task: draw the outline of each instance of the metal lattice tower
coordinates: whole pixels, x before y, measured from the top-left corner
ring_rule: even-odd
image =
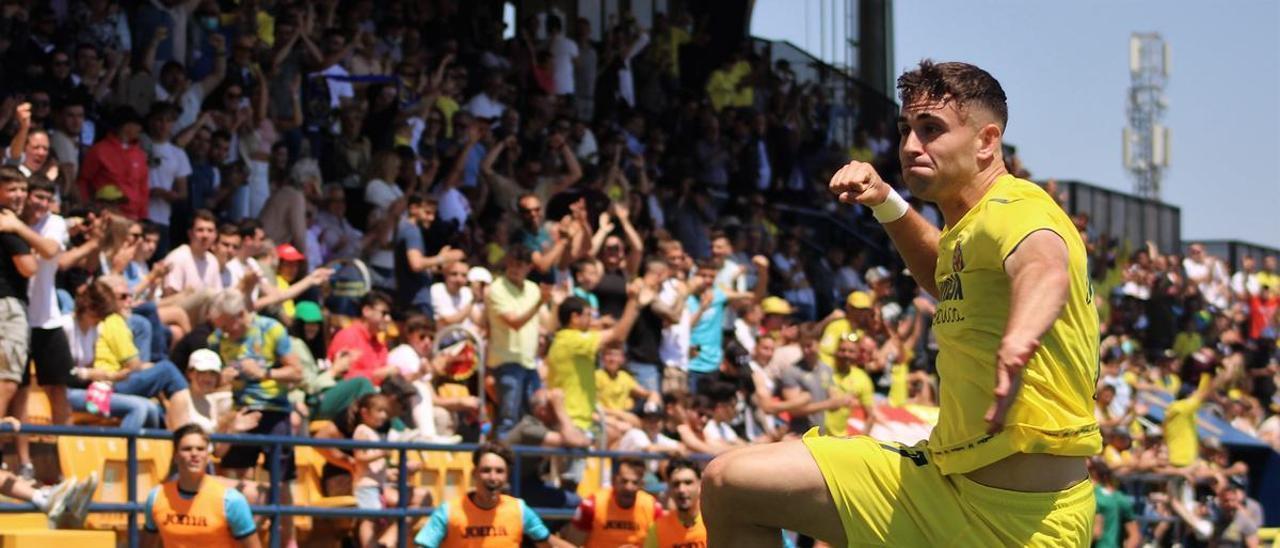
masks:
[[[1130,61],[1131,85],[1128,92],[1127,107],[1127,124],[1123,133],[1123,155],[1124,165],[1134,178],[1134,192],[1139,196],[1159,200],[1162,174],[1169,165],[1170,131],[1162,122],[1167,105],[1164,90],[1169,74],[1169,46],[1158,33],[1132,33],[1130,44]]]

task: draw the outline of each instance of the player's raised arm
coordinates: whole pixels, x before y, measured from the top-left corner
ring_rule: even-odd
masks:
[[[939,294],[934,277],[938,253],[940,232],[921,215],[909,207],[905,200],[887,183],[880,177],[871,164],[853,161],[836,172],[829,184],[829,190],[841,202],[851,204],[861,204],[871,208],[876,219],[882,224],[919,285],[936,298]]]

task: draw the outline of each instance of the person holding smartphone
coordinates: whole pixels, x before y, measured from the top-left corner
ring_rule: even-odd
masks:
[[[302,370],[297,355],[291,352],[291,341],[284,326],[276,320],[255,314],[248,306],[245,295],[236,289],[225,289],[212,296],[209,313],[214,330],[207,343],[221,358],[225,372],[224,379],[230,379],[233,387],[233,407],[238,415],[244,408],[260,413],[257,425],[245,433],[287,436],[292,434],[290,420],[291,405],[288,398],[288,385],[302,380]],[[255,445],[231,445],[221,460],[222,475],[243,480],[255,467],[260,453],[269,449]],[[291,504],[288,482],[297,477],[292,447],[284,446],[279,454],[283,482],[279,486],[281,504]],[[284,518],[283,527],[285,541],[293,538],[292,519]]]

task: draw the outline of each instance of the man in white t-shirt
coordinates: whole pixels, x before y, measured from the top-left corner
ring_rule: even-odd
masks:
[[[210,211],[202,209],[195,212],[193,223],[188,233],[188,243],[176,248],[165,257],[164,262],[170,266],[170,271],[164,280],[165,294],[170,295],[190,291],[210,290],[215,291],[223,289],[219,262],[211,251],[217,234],[217,220]]]
[[[430,290],[431,306],[437,328],[441,329],[454,325],[460,325],[479,335],[479,329],[476,320],[481,316],[477,313],[478,307],[471,289],[468,285],[469,266],[466,262],[458,261],[443,267],[443,281],[432,284]]]
[[[209,44],[214,48],[214,64],[213,71],[199,82],[191,82],[182,63],[175,61],[166,62],[160,70],[160,78],[155,87],[155,100],[173,103],[179,109],[174,127],[174,132],[180,132],[197,121],[203,101],[221,84],[226,74],[227,65],[226,61],[227,55],[225,37],[216,33],[209,33]]]
[[[1206,302],[1220,309],[1225,309],[1228,304],[1228,276],[1225,268],[1220,260],[1206,253],[1202,244],[1194,243],[1189,246],[1187,257],[1183,259],[1182,266],[1189,282],[1195,283]]]
[[[170,248],[170,227],[173,205],[186,200],[188,195],[188,178],[192,173],[192,167],[185,151],[170,141],[176,116],[176,110],[164,103],[156,103],[147,116],[147,134],[150,144],[148,152],[149,180],[148,219],[160,227],[159,253],[166,253]]]
[[[1243,255],[1241,258],[1241,269],[1232,275],[1230,283],[1231,289],[1237,300],[1248,301],[1249,296],[1260,293],[1262,287],[1258,275],[1256,259],[1250,255]]]
[[[69,424],[71,412],[66,395],[67,385],[75,365],[66,334],[62,327],[65,320],[56,296],[55,279],[61,264],[71,265],[91,252],[93,247],[81,246],[68,253],[69,234],[67,224],[63,217],[49,211],[56,191],[53,183],[38,178],[29,184],[29,191],[22,218],[45,241],[43,246],[33,246],[37,261],[37,270],[28,283],[28,320],[31,327],[31,359],[35,364],[36,379],[50,401],[52,423],[62,425]],[[31,376],[28,368],[21,391],[30,385]]]
[[[628,430],[619,439],[616,450],[627,452],[655,452],[664,453],[671,456],[682,456],[689,453],[682,443],[663,434],[662,428],[666,415],[662,405],[647,401],[636,414],[641,419],[641,427]],[[648,463],[649,471],[657,473],[659,461],[653,460]]]
[[[689,356],[693,312],[687,309],[685,305],[688,296],[697,288],[689,285],[701,283],[698,277],[690,277],[691,261],[678,240],[671,240],[661,244],[663,257],[671,274],[669,278],[664,282],[652,309],[665,319],[667,323],[662,332],[662,338],[659,348],[659,356],[665,368],[663,375],[663,392],[667,391],[666,386],[685,386]]]
[[[712,384],[712,389],[708,391],[712,404],[712,410],[710,418],[703,427],[703,435],[707,442],[713,445],[718,443],[728,446],[738,446],[747,444],[733,428],[731,422],[737,416],[736,401],[736,392],[729,385]]]
[[[546,19],[546,27],[549,35],[548,42],[548,47],[551,57],[553,72],[553,86],[555,95],[573,95],[575,91],[574,61],[579,55],[578,45],[563,34],[563,23],[557,15],[548,15]]]
[[[350,75],[346,68],[340,65],[339,56],[346,48],[346,37],[339,29],[331,29],[325,32],[324,41],[324,54],[326,60],[333,60],[332,64],[310,75],[311,78],[325,78],[330,97],[330,105],[331,109],[337,109],[350,102],[355,96],[354,88],[351,82],[347,79]]]
[[[483,91],[470,99],[463,108],[477,118],[493,121],[500,118],[506,109],[506,105],[499,100],[502,89],[505,84],[502,75],[498,73],[488,75]]]

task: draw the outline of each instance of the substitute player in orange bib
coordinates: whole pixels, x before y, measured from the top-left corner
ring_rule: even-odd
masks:
[[[1085,245],[1065,212],[1039,186],[1008,174],[1003,163],[1002,142],[1007,122],[1006,96],[998,81],[981,68],[965,63],[934,63],[927,60],[898,79],[903,107],[898,122],[903,178],[912,195],[937,204],[946,222],[941,232],[925,220],[868,164],[854,161],[835,173],[828,188],[842,203],[867,205],[888,233],[919,285],[939,300],[933,326],[939,344],[940,415],[929,439],[911,447],[862,436],[843,438],[808,436],[801,440],[739,449],[716,458],[704,473],[703,506],[711,547],[778,546],[780,528],[797,531],[836,545],[1089,546],[1095,504],[1085,459],[1101,450],[1101,437],[1092,412],[1098,360],[1098,318],[1087,276]]]
[[[573,518],[563,531],[564,538],[575,545],[590,548],[604,548],[637,547],[643,544],[652,525],[662,513],[662,507],[655,497],[641,490],[645,469],[644,461],[622,458],[618,463],[611,488],[601,489],[581,502]]]
[[[543,522],[523,500],[503,493],[508,485],[510,463],[515,461],[510,449],[498,443],[483,443],[472,454],[475,489],[471,492],[444,503],[437,507],[413,541],[418,546],[433,548],[518,548],[526,538],[540,548],[571,546],[551,534]]]
[[[645,548],[707,548],[707,534],[700,509],[701,475],[699,468],[691,460],[676,458],[669,461],[666,466],[667,496],[674,508],[666,512],[653,524]]]

